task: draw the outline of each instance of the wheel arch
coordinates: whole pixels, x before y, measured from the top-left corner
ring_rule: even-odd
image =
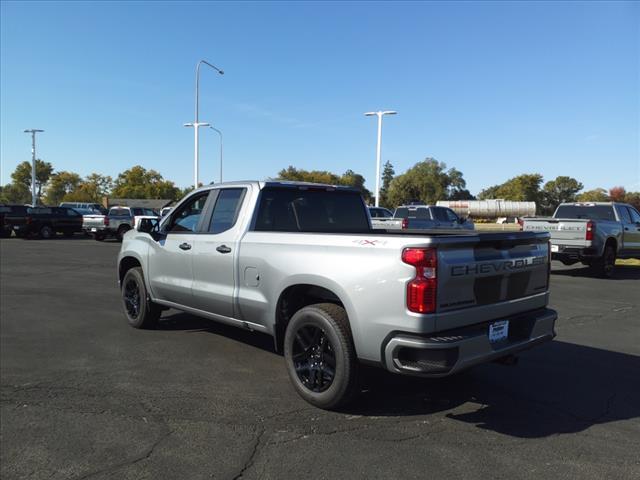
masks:
[[[127,271],[133,268],[138,267],[142,268],[142,263],[138,257],[132,254],[127,254],[121,258],[118,264],[118,280],[120,285]],[[144,276],[146,283],[146,276]]]
[[[280,293],[275,304],[273,331],[274,342],[276,351],[282,354],[286,328],[293,315],[302,308],[317,303],[332,303],[340,306],[345,309],[350,329],[353,334],[353,319],[352,315],[353,311],[350,304],[344,301],[347,297],[345,292],[336,285],[328,285],[326,282],[309,279],[301,280],[299,282],[291,283],[280,289]]]

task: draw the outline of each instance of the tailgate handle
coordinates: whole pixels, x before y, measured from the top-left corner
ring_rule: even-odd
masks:
[[[231,248],[230,248],[225,245],[222,245],[218,247],[215,249],[219,252],[224,254],[229,253],[231,252]]]

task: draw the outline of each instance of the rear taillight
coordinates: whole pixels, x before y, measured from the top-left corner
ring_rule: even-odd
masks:
[[[134,226],[136,225],[136,218],[137,217],[133,216],[131,218],[132,221],[131,225]]]
[[[31,224],[32,222],[32,218],[30,217],[26,217],[26,224]]]
[[[437,250],[433,248],[405,248],[402,253],[402,261],[416,268],[416,272],[415,276],[407,285],[406,300],[408,309],[413,312],[418,313],[432,313],[436,310],[437,276]]]
[[[585,239],[589,241],[593,240],[593,236],[595,231],[595,226],[596,228],[595,222],[591,221],[588,221],[586,226],[586,230]]]
[[[551,263],[552,259],[551,248],[551,242],[548,242],[547,246],[548,252],[547,272],[547,287],[549,287],[550,283]]]
[[[522,218],[518,218],[517,221],[517,223],[519,224],[519,228],[521,232],[522,231],[524,226],[524,220]]]
[[[104,226],[109,226],[109,218],[105,216],[103,222]]]
[[[402,229],[407,229],[408,227],[408,218],[403,218],[402,223]]]

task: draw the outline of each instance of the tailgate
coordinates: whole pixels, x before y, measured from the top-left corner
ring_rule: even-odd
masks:
[[[105,215],[84,215],[83,218],[83,229],[96,228],[104,228],[104,223]]]
[[[455,327],[503,317],[525,311],[543,307],[547,304],[549,252],[549,236],[545,234],[524,232],[515,234],[495,233],[480,234],[470,238],[467,242],[438,245],[437,325],[438,329]]]
[[[557,219],[531,220],[525,219],[523,227],[524,231],[545,232],[549,232],[551,236],[551,240],[553,244],[558,244],[578,242],[584,242],[586,236],[587,220],[579,219]]]

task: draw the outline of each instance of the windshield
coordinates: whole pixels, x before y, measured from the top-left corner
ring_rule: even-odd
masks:
[[[579,219],[609,220],[616,221],[612,205],[560,205],[554,215],[554,218]]]

